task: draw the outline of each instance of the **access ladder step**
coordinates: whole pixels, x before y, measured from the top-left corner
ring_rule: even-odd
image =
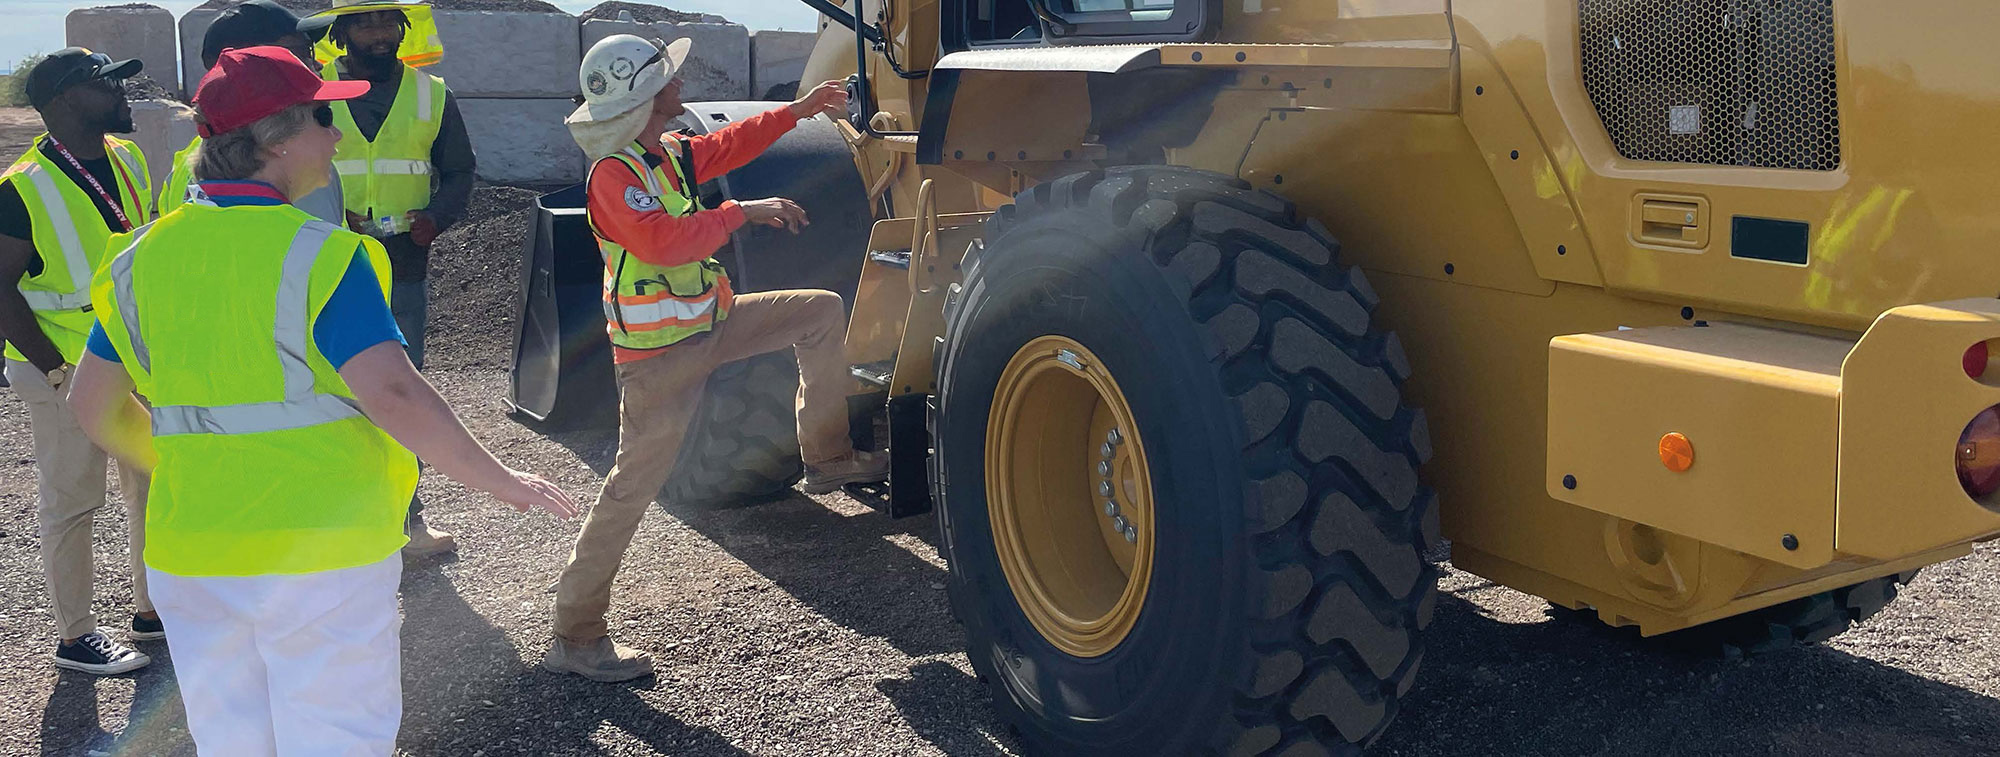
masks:
[[[910,266],[911,254],[910,250],[876,250],[868,252],[868,257],[870,261],[880,265],[907,270]]]
[[[851,366],[850,371],[851,375],[860,381],[879,388],[886,388],[890,386],[893,375],[894,359],[856,365]]]

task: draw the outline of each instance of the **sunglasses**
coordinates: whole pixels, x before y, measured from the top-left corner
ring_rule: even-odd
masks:
[[[334,126],[334,115],[330,105],[322,103],[312,110],[312,114],[315,122],[321,127],[325,128]]]

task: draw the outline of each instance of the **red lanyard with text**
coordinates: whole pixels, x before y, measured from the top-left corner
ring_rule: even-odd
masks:
[[[106,203],[123,226],[121,231],[128,232],[133,229],[133,225],[122,210],[120,201],[107,192],[95,176],[85,169],[77,159],[55,137],[49,137],[48,141],[89,184]],[[107,160],[111,157],[107,152]]]

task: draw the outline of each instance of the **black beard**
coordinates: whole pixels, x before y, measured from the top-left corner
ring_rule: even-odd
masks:
[[[105,124],[105,132],[109,134],[130,134],[136,132],[136,126],[131,116],[120,116],[114,115],[107,118]]]
[[[373,68],[386,70],[399,61],[396,54],[399,46],[390,48],[386,53],[380,54],[370,51],[357,50],[352,53],[366,65]]]

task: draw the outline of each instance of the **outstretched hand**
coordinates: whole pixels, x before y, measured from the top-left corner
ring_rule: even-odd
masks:
[[[819,84],[800,98],[788,106],[792,113],[801,120],[823,112],[837,118],[844,114],[848,101],[848,92],[843,81],[831,80]]]
[[[560,518],[567,519],[577,515],[578,509],[572,498],[554,484],[535,474],[510,469],[511,479],[493,488],[490,493],[519,512],[526,512],[531,508],[544,510]]]

